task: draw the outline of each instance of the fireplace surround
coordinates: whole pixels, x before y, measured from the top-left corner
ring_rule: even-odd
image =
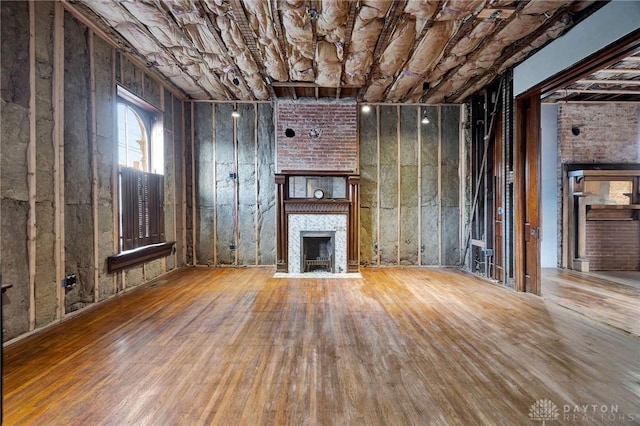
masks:
[[[359,272],[358,247],[358,196],[359,176],[340,172],[297,171],[276,174],[277,204],[276,222],[277,236],[277,272],[292,273],[312,272],[317,269],[334,273],[344,273]],[[310,237],[331,239],[332,251],[328,261],[323,254],[314,255],[315,259],[305,258],[303,239],[305,235]]]

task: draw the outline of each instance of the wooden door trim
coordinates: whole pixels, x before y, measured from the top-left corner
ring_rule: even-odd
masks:
[[[540,90],[516,97],[515,110],[514,171],[514,245],[515,249],[514,266],[515,290],[523,292],[527,291],[525,278],[527,253],[526,248],[525,224],[527,220],[527,197],[526,188],[527,166],[527,149],[529,142],[538,144],[536,150],[538,157],[536,163],[539,169],[540,120]],[[539,274],[537,274],[531,287],[528,291],[540,295],[540,283]],[[534,184],[538,186],[536,206],[538,213],[540,204],[539,177],[539,170]],[[536,257],[538,259],[536,267],[539,271],[540,247],[538,243]],[[539,222],[534,226],[539,229]],[[534,126],[529,124],[534,122]]]

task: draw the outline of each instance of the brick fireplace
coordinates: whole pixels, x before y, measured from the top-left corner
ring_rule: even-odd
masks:
[[[276,184],[277,195],[276,204],[276,259],[278,272],[299,273],[319,271],[334,273],[357,272],[359,267],[358,215],[359,209],[359,184],[357,126],[357,104],[353,101],[338,100],[324,101],[287,100],[277,103]],[[311,247],[313,240],[321,246]]]

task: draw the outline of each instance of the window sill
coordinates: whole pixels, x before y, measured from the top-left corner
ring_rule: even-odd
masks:
[[[149,245],[110,256],[107,259],[107,269],[108,273],[112,273],[124,270],[144,263],[153,260],[170,255],[172,252],[175,241],[172,241]]]

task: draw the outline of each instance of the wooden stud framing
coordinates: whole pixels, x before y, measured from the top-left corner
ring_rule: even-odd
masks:
[[[54,155],[54,200],[55,222],[54,226],[55,238],[55,255],[57,299],[57,319],[62,319],[65,314],[65,289],[60,285],[65,274],[64,231],[64,123],[64,10],[61,3],[56,3],[54,11],[54,38],[53,43],[54,55],[53,88],[54,128],[53,133]]]
[[[442,266],[442,195],[442,107],[438,105],[438,153],[437,151],[438,165],[437,181],[438,189],[437,191],[438,209],[438,264]]]
[[[214,205],[213,208],[213,246],[213,264],[218,265],[217,252],[217,226],[218,222],[217,205],[217,158],[216,147],[217,143],[216,132],[216,104],[212,104],[212,149],[213,163],[212,167],[213,171],[213,179],[212,185]]]
[[[459,254],[458,265],[463,266],[465,262],[463,258],[463,249],[465,242],[464,233],[465,235],[465,225],[464,214],[465,210],[466,176],[467,165],[466,162],[465,131],[464,129],[466,120],[467,120],[465,107],[460,107],[459,132],[459,155],[458,159],[459,165],[458,169],[459,185],[459,210]]]
[[[260,205],[259,202],[259,192],[258,169],[259,166],[258,161],[258,105],[254,104],[253,112],[254,110],[254,178],[255,199],[254,216],[255,244],[255,265],[259,265],[259,242],[258,219]]]
[[[119,241],[120,237],[119,228],[119,208],[118,204],[119,196],[119,168],[118,149],[112,149],[112,163],[111,182],[112,208],[113,250],[114,254],[119,252]],[[112,116],[112,129],[117,129],[117,105],[116,101],[117,97],[116,78],[116,59],[117,53],[115,48],[111,46],[111,62],[112,66],[111,73],[111,82]],[[118,274],[113,274],[113,295],[117,294],[118,290]]]
[[[166,124],[164,120],[164,114],[166,111],[165,97],[165,93],[164,88],[160,85],[160,108],[163,114],[162,118],[163,120],[162,128],[162,132],[159,133],[162,139],[163,151],[163,170],[166,164],[164,151],[166,151],[164,135],[166,131]],[[167,271],[166,257],[162,257],[161,260],[162,274],[166,273]],[[166,200],[166,196],[167,192],[163,190],[163,205]],[[164,180],[164,187],[168,184],[167,180]],[[166,227],[166,218],[163,218]],[[164,217],[164,210],[161,215]],[[166,230],[165,232],[165,238],[166,236]],[[166,177],[166,171],[165,174]]]
[[[396,264],[400,266],[401,252],[401,195],[402,187],[401,176],[402,178],[401,169],[401,114],[400,105],[396,106],[397,123],[396,127],[397,143],[397,255]]]
[[[238,168],[238,140],[237,119],[235,116],[233,119],[233,173],[235,174],[235,178],[233,179],[234,211],[233,243],[235,247],[233,265],[238,266],[238,255],[239,249],[238,245],[239,225],[239,201]],[[238,106],[234,104],[234,110]]]
[[[424,106],[419,106],[417,109],[417,114],[416,119],[418,151],[417,156],[418,168],[417,172],[418,180],[417,184],[418,196],[418,246],[417,250],[418,262],[418,266],[422,266],[422,193],[422,138],[421,117],[421,113]]]
[[[192,215],[191,219],[192,233],[192,264],[197,266],[196,239],[196,217],[195,213],[196,199],[195,164],[195,154],[194,150],[195,146],[195,112],[194,103],[191,103],[190,125],[191,165],[191,183]]]
[[[35,33],[36,29],[35,16],[35,3],[32,1],[29,2],[29,74],[29,140],[27,150],[27,173],[29,200],[29,210],[27,230],[28,248],[29,312],[29,331],[35,330],[35,289],[36,267],[36,239],[37,235],[36,222],[36,106],[36,74]]]
[[[181,122],[182,126],[181,133],[182,134],[181,141],[181,156],[182,166],[181,189],[182,193],[181,200],[182,207],[181,211],[182,233],[182,266],[186,265],[186,251],[187,253],[186,236],[187,229],[186,226],[186,209],[187,205],[186,200],[186,144],[185,113],[184,115],[185,107],[184,101],[181,105]]]
[[[98,243],[99,239],[98,224],[98,170],[97,166],[98,156],[97,152],[96,117],[96,96],[94,40],[95,36],[93,31],[89,29],[88,33],[89,67],[90,67],[89,86],[90,128],[90,135],[91,175],[92,173],[91,182],[92,187],[91,192],[91,204],[93,228],[92,230],[93,246],[93,262],[94,298],[94,303],[99,301],[99,273],[98,266],[99,262]]]
[[[376,250],[377,266],[380,266],[381,261],[381,257],[380,230],[380,215],[381,211],[380,200],[381,196],[380,179],[381,170],[380,163],[380,106],[376,106],[376,144],[377,151],[376,164],[377,168],[376,175],[376,202],[377,206],[376,213],[377,217],[376,222]]]

